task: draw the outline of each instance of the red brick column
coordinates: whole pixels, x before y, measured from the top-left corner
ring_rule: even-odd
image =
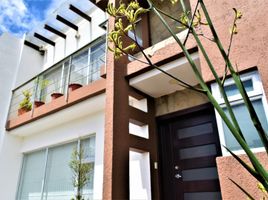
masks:
[[[103,199],[107,200],[118,199],[129,199],[129,153],[128,130],[128,83],[125,78],[126,73],[127,57],[122,58],[118,60],[115,60],[112,52],[108,52],[107,54],[106,67],[107,65],[106,73],[107,71],[106,80],[106,95],[105,118],[105,136],[104,159],[104,176],[103,195]],[[110,17],[109,20],[109,30],[113,29],[114,25],[114,18]],[[119,1],[113,0],[109,0],[115,5],[119,3]]]

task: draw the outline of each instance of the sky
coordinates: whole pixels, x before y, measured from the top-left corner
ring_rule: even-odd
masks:
[[[22,37],[24,33],[28,32],[36,26],[42,23],[46,17],[50,14],[61,4],[67,0],[0,0],[0,36],[4,32],[10,32],[18,37]]]

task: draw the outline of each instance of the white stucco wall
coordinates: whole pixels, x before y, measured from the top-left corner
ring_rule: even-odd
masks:
[[[106,17],[106,15],[102,10],[98,9],[91,14],[92,20],[92,40],[96,39],[98,37],[106,33],[107,32],[100,27],[99,26],[101,23],[105,21]]]
[[[13,36],[9,35],[8,33],[4,33],[4,34],[0,36],[0,95],[0,114],[1,112],[0,119],[0,126],[1,128],[5,126],[6,120],[9,104],[9,102],[11,98],[12,90],[15,80],[20,57],[22,44],[22,40],[18,39]],[[0,139],[3,134],[3,130],[2,128],[0,134],[1,132]]]
[[[103,172],[104,142],[104,110],[79,118],[67,123],[61,123],[61,120],[58,121],[58,126],[52,128],[46,129],[42,128],[41,132],[38,128],[28,136],[20,137],[16,135],[12,135],[12,130],[9,134],[8,140],[6,141],[4,145],[9,145],[5,147],[6,153],[2,160],[5,164],[4,166],[0,165],[0,185],[7,185],[7,187],[0,187],[0,192],[1,198],[4,197],[3,199],[15,200],[15,196],[17,191],[19,180],[20,169],[22,164],[23,153],[31,152],[48,147],[52,146],[56,146],[78,140],[80,138],[86,137],[91,135],[95,135],[95,156],[94,179],[94,199],[98,200],[102,199]],[[6,156],[9,156],[10,154],[14,154],[12,160],[7,160]],[[5,183],[7,179],[9,183]],[[15,155],[17,157],[15,160]]]
[[[129,154],[130,158],[129,159],[130,182],[130,200],[151,200],[151,192],[150,163],[150,157],[149,152],[140,152],[130,151]]]
[[[46,54],[45,56],[46,58],[42,69],[46,69],[50,67],[54,64],[61,60],[65,57],[71,54],[92,41],[93,40],[97,38],[106,33],[106,31],[99,27],[99,23],[100,24],[105,21],[106,17],[106,15],[101,9],[97,8],[93,8],[89,13],[86,13],[92,18],[91,22],[87,21],[87,20],[82,18],[82,20],[75,24],[78,26],[78,32],[71,28],[67,28],[69,29],[63,33],[67,35],[65,40],[59,37],[53,41],[56,43],[55,47],[48,45],[45,46],[46,50]]]
[[[43,56],[37,51],[25,45],[23,45],[23,48],[21,58],[19,65],[18,73],[17,75],[15,87],[16,87],[29,80],[42,71],[42,67],[44,62],[44,56]],[[14,59],[16,59],[16,57],[11,58]]]
[[[71,54],[72,53],[77,50],[77,40],[75,36],[76,35],[76,31],[71,29],[72,30],[70,30],[65,34],[67,35],[66,40],[66,56]]]
[[[94,199],[98,200],[103,198],[102,197],[103,170],[103,164],[104,142],[104,111],[101,111],[76,120],[70,123],[62,124],[57,127],[40,132],[37,129],[36,132],[30,136],[23,139],[22,145],[20,151],[21,155],[23,153],[45,148],[46,147],[58,145],[66,143],[94,134],[95,136],[95,157],[94,180]]]
[[[43,56],[37,51],[23,44],[23,39],[18,39],[7,34],[0,35],[0,114],[0,187],[0,199],[11,200],[15,199],[22,160],[23,153],[53,145],[57,145],[75,140],[80,137],[87,136],[91,134],[95,134],[96,138],[94,186],[94,199],[102,199],[103,167],[104,135],[104,111],[99,111],[76,119],[70,123],[62,124],[60,118],[58,122],[58,126],[44,130],[44,126],[36,129],[35,133],[30,136],[25,136],[21,137],[5,131],[5,127],[6,119],[13,89],[32,78],[43,70],[45,70],[91,41],[104,34],[106,32],[98,26],[105,20],[105,15],[103,11],[96,9],[90,12],[92,19],[91,23],[83,19],[82,21],[76,24],[79,28],[79,39],[75,38],[76,31],[70,29],[65,33],[67,36],[66,40],[59,38],[55,39],[56,47],[49,45],[46,46],[46,54]]]
[[[65,39],[60,37],[55,41],[56,44],[54,48],[55,52],[54,59],[54,63],[55,63],[61,60],[61,59],[65,57]]]
[[[84,46],[90,42],[91,40],[92,26],[92,22],[90,22],[86,20],[82,20],[79,24],[79,32],[80,38],[78,40],[78,48],[80,48]]]
[[[16,75],[20,58],[23,41],[22,39],[19,39],[7,33],[0,36],[0,98],[0,160],[0,187],[0,193],[1,199],[14,199],[15,197],[13,192],[16,185],[14,186],[18,177],[20,166],[21,156],[18,152],[20,147],[21,141],[19,138],[12,136],[7,133],[5,129],[6,120],[8,112],[10,99],[11,99],[12,89],[14,87]]]

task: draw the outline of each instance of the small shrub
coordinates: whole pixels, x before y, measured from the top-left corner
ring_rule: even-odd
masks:
[[[28,111],[29,111],[33,108],[32,107],[31,99],[30,99],[32,95],[30,91],[29,90],[25,90],[21,93],[24,95],[24,99],[20,102],[19,107],[19,108],[23,108]]]

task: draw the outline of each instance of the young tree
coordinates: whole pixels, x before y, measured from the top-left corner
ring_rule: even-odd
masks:
[[[81,146],[78,151],[77,148],[74,148],[72,153],[71,160],[69,164],[73,174],[72,179],[73,186],[77,189],[75,200],[84,200],[82,194],[82,190],[90,180],[90,173],[92,169],[90,164],[88,163],[84,163],[85,155],[84,149]]]
[[[230,103],[224,88],[224,84],[227,74],[229,73],[240,93],[249,113],[253,124],[256,129],[264,147],[268,154],[268,141],[267,134],[263,127],[249,98],[237,71],[229,58],[231,48],[234,35],[238,33],[237,28],[237,22],[242,16],[241,12],[235,9],[234,10],[235,15],[233,23],[230,29],[230,41],[227,52],[224,48],[214,27],[209,14],[203,0],[197,0],[197,2],[192,16],[188,10],[187,11],[183,0],[180,1],[183,11],[183,13],[179,16],[174,17],[171,13],[167,13],[156,7],[153,0],[146,0],[149,6],[148,8],[144,8],[139,5],[138,1],[131,1],[128,5],[121,3],[118,8],[111,4],[108,4],[107,10],[110,15],[116,18],[115,29],[110,31],[108,38],[109,42],[113,44],[113,46],[109,46],[109,50],[113,52],[116,59],[118,59],[124,55],[128,55],[134,59],[147,64],[154,68],[159,70],[177,81],[178,84],[182,86],[196,91],[205,94],[244,151],[248,157],[253,167],[247,164],[236,155],[232,151],[225,147],[236,160],[256,179],[261,183],[266,191],[268,190],[268,173],[267,171],[251,150],[245,139]],[[156,65],[152,63],[149,56],[145,53],[137,41],[136,32],[135,33],[136,24],[140,16],[147,12],[153,12],[160,20],[166,29],[175,40],[182,50],[190,65],[195,74],[196,78],[199,82],[200,88],[196,88],[192,86],[163,70]],[[227,112],[226,114],[213,96],[208,85],[204,80],[201,73],[191,57],[190,54],[185,46],[189,34],[191,34],[195,40],[219,88],[227,108]],[[213,65],[210,58],[199,37],[204,37],[214,43],[217,47],[225,64],[224,74],[219,74]],[[188,31],[187,37],[183,43],[173,31],[163,16],[180,23],[182,27],[186,28]],[[131,51],[137,48],[140,50],[146,61],[144,61],[131,55]],[[203,26],[207,26],[212,34],[212,38],[207,37],[200,32]],[[135,38],[133,39],[127,36],[129,31],[133,31]],[[131,41],[131,43],[124,44],[124,38],[128,37]],[[170,0],[173,4],[178,2],[178,0]],[[242,190],[244,189],[232,180]],[[206,17],[202,18],[201,13]],[[246,194],[251,198],[250,194]]]

